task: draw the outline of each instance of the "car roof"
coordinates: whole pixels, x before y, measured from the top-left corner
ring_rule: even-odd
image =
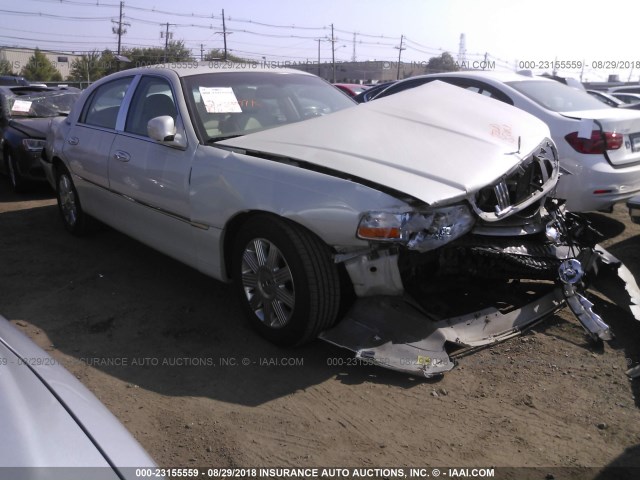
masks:
[[[180,77],[185,77],[209,73],[226,73],[249,72],[272,72],[282,74],[297,74],[311,76],[315,75],[297,69],[274,67],[267,64],[253,63],[226,62],[222,60],[218,61],[188,62],[181,62],[169,63],[129,69],[119,72],[120,76],[130,74],[148,74],[155,71],[167,73],[172,72],[176,74]]]
[[[61,89],[57,87],[50,87],[28,86],[21,85],[17,86],[0,86],[0,93],[4,95],[25,95],[33,93],[46,92],[60,91]]]
[[[11,75],[0,75],[0,85],[29,85],[29,83],[24,77]]]
[[[556,81],[549,78],[538,76],[533,77],[514,72],[502,71],[459,71],[455,72],[449,72],[434,74],[423,75],[423,77],[452,77],[476,79],[489,79],[504,83],[510,82],[529,81],[533,80],[547,82],[552,82]]]

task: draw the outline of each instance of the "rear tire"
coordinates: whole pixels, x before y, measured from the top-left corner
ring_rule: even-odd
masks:
[[[79,198],[70,173],[64,166],[59,166],[56,172],[56,194],[59,211],[65,228],[71,233],[75,235],[80,236],[86,233],[87,217],[81,206]]]
[[[313,339],[321,332],[334,324],[339,311],[341,294],[338,268],[332,260],[329,248],[317,237],[301,227],[280,218],[263,215],[251,218],[240,230],[236,238],[232,261],[233,280],[244,311],[253,327],[264,337],[276,344],[286,346],[303,344]]]

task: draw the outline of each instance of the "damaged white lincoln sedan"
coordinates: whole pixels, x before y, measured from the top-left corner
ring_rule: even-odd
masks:
[[[250,323],[266,338],[281,345],[297,345],[318,337],[354,351],[357,356],[387,368],[429,376],[451,370],[459,354],[512,337],[567,303],[594,342],[610,338],[609,326],[594,312],[585,290],[604,285],[609,298],[622,298],[635,316],[640,293],[630,272],[597,244],[597,234],[580,215],[566,213],[553,195],[559,176],[557,153],[546,125],[529,114],[502,103],[437,81],[360,107],[336,89],[315,76],[292,70],[264,69],[250,65],[202,64],[127,70],[102,79],[86,90],[67,119],[52,124],[42,162],[55,190],[63,223],[71,233],[82,234],[89,215],[215,278],[233,282]]]

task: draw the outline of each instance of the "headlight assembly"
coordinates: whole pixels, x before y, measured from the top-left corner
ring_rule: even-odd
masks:
[[[22,141],[24,148],[28,151],[40,151],[44,148],[46,144],[46,140],[42,140],[27,138],[28,139],[23,139]]]
[[[401,243],[411,250],[424,251],[432,250],[460,237],[472,230],[476,218],[466,205],[455,205],[447,207],[442,207],[422,212],[413,211],[409,212],[390,212],[372,211],[364,214],[358,226],[357,233],[358,238],[372,241]]]

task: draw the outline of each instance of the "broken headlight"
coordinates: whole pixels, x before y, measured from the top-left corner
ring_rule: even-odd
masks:
[[[371,241],[392,242],[401,243],[411,250],[426,251],[438,248],[466,234],[473,228],[476,218],[469,208],[465,205],[456,205],[447,207],[442,207],[423,212],[412,211],[403,213],[375,211],[368,212],[363,215],[358,226],[357,233],[358,238]]]

